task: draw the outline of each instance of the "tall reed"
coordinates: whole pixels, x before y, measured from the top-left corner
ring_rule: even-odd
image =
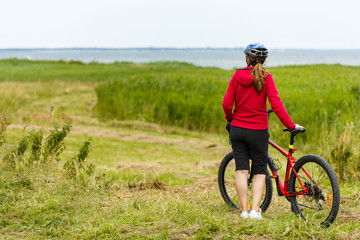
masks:
[[[166,125],[184,127],[192,130],[207,131],[225,133],[225,121],[221,103],[230,79],[217,78],[212,75],[202,71],[174,71],[165,73],[161,72],[124,78],[101,84],[96,88],[98,102],[95,110],[100,119],[138,120]],[[359,96],[360,68],[335,65],[314,65],[312,66],[293,66],[272,68],[268,69],[272,74],[283,102],[294,122],[301,124],[307,128],[307,133],[298,137],[300,143],[307,143],[307,151],[316,152],[330,144],[334,144],[331,149],[337,149],[338,134],[344,131],[347,122],[353,122],[354,130],[347,135],[351,142],[359,143],[359,135],[357,130],[360,126],[359,116],[360,112]],[[276,117],[272,116],[269,121],[271,137],[280,143],[287,144],[288,135],[281,132],[283,126]],[[348,158],[352,161],[358,157],[355,147],[352,145],[349,150],[352,154]],[[331,154],[327,153],[327,157],[331,157]],[[339,159],[339,157],[332,157],[332,159]]]

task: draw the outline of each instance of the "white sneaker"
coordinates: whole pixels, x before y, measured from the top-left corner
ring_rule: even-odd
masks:
[[[249,213],[244,211],[240,214],[241,219],[242,218],[245,219],[249,218]]]
[[[261,215],[261,208],[259,212],[254,211],[256,210],[251,210],[249,214],[249,218],[252,219],[256,219],[261,220],[263,219]]]

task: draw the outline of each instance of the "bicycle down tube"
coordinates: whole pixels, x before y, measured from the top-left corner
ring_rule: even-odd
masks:
[[[290,145],[290,148],[289,153],[284,150],[276,144],[271,140],[269,138],[269,144],[276,149],[283,155],[287,158],[287,165],[285,179],[285,184],[282,180],[276,168],[273,163],[272,159],[269,154],[268,164],[273,175],[273,178],[275,178],[278,189],[278,192],[279,196],[291,196],[309,194],[308,190],[303,184],[299,176],[295,170],[293,166],[293,165],[296,161],[296,159],[292,156],[292,152],[297,149],[293,150]],[[291,169],[293,171],[299,181],[300,184],[303,190],[299,192],[291,193],[288,191],[288,187]],[[316,183],[305,170],[305,169],[302,168],[303,170],[309,178],[311,178],[313,182],[317,185]]]

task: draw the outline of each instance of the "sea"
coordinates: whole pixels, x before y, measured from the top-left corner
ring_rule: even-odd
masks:
[[[191,63],[198,66],[211,67],[216,67],[224,69],[242,68],[245,64],[245,57],[242,48],[72,48],[38,49],[0,49],[0,59],[6,59],[13,58],[33,60],[53,60],[76,61],[81,61],[85,63],[95,62],[104,63],[122,62],[145,63],[160,61],[178,61]],[[265,65],[270,67],[292,65],[327,64],[338,64],[352,66],[360,66],[360,49],[352,50],[327,50],[305,49],[269,49],[269,56]]]

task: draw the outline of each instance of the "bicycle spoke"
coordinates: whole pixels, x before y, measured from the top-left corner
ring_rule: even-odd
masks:
[[[318,206],[318,210],[323,210],[321,203],[317,200],[315,200]]]
[[[235,178],[235,166],[234,161],[230,161],[226,169],[224,178],[225,184],[227,191],[228,195],[232,202],[238,206],[238,200],[236,191]]]
[[[312,207],[298,203],[299,206],[305,207],[310,209],[319,210],[316,208]]]
[[[332,190],[333,186],[328,174],[325,170],[318,162],[309,161],[302,164],[297,173],[304,187],[307,189],[308,193],[303,195],[298,195],[296,198],[296,202],[299,207],[303,207],[301,211],[308,221],[316,224],[323,225],[327,220],[331,213],[333,205],[333,195]],[[299,181],[296,177],[294,189],[295,188],[297,192],[303,190]],[[304,172],[306,171],[308,175]]]

